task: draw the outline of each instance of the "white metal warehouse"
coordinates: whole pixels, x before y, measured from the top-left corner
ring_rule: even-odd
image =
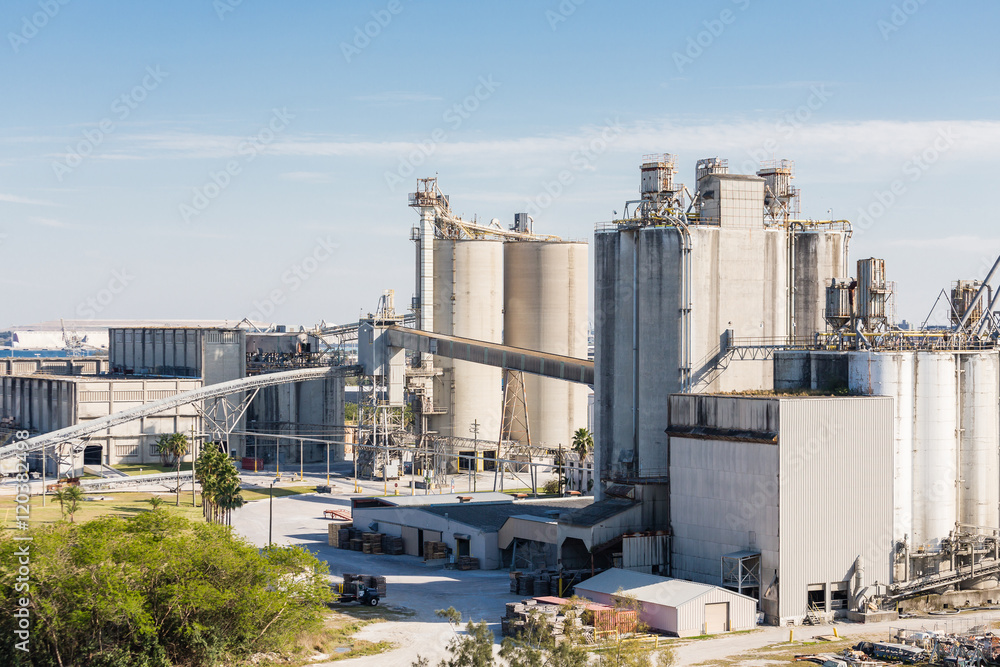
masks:
[[[638,601],[642,605],[638,618],[652,629],[683,637],[753,629],[756,625],[757,612],[755,599],[715,586],[614,568],[576,585],[575,593],[599,603],[614,605],[616,596],[626,595]]]

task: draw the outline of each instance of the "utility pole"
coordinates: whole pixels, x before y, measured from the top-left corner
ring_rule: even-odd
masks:
[[[190,430],[191,432],[192,462],[192,507],[197,507],[196,498],[196,468],[197,448],[197,444],[195,439],[193,425]]]
[[[563,474],[566,468],[566,460],[563,454],[563,447],[561,441],[559,444],[559,466],[557,466],[557,494],[562,497],[563,493],[562,487],[564,476]]]
[[[468,462],[470,474],[470,490],[475,491],[476,477],[474,476],[473,467],[478,468],[478,435],[480,431],[480,424],[476,418],[470,426],[470,431],[474,436],[474,449],[473,460]]]

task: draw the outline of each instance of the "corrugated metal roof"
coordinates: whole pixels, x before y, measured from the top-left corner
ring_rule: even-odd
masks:
[[[562,501],[557,504],[523,503],[467,503],[459,505],[446,505],[426,506],[415,508],[440,516],[447,514],[449,519],[464,524],[491,531],[498,531],[511,516],[525,516],[542,517],[554,519],[567,510],[567,502]],[[589,500],[577,502],[589,502]]]
[[[617,498],[605,498],[580,509],[564,512],[559,518],[560,523],[581,526],[592,526],[627,510],[637,504],[635,501]]]
[[[381,496],[377,498],[388,505],[406,506],[450,505],[459,503],[459,497],[465,497],[470,498],[469,503],[513,503],[514,499],[511,495],[493,492],[481,492],[477,493],[461,493],[434,495],[419,495]]]
[[[576,585],[575,589],[577,593],[585,596],[588,591],[610,595],[614,595],[620,591],[641,602],[671,607],[677,607],[713,591],[719,589],[738,597],[746,597],[719,587],[706,584],[613,568],[599,574]]]

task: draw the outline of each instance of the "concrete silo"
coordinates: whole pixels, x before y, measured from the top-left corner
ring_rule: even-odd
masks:
[[[588,329],[588,246],[585,242],[511,241],[504,244],[504,343],[511,346],[580,358],[587,358]],[[579,384],[527,374],[524,378],[525,394],[532,444],[552,448],[571,446],[574,431],[587,425],[587,388]]]
[[[817,229],[793,223],[790,227],[790,238],[793,245],[789,263],[794,289],[792,296],[792,309],[794,320],[791,332],[797,340],[810,338],[816,333],[828,330],[824,310],[827,288],[831,278],[842,278],[848,275],[848,242],[851,234],[844,230]]]
[[[463,240],[436,238],[434,242],[433,257],[433,314],[434,330],[439,333],[498,343],[502,342],[503,322],[503,242],[496,240],[467,239]],[[435,404],[446,410],[446,414],[430,416],[429,427],[440,435],[473,438],[472,425],[477,423],[479,440],[499,440],[502,402],[501,385],[501,369],[435,355],[433,364],[443,372],[434,381]]]

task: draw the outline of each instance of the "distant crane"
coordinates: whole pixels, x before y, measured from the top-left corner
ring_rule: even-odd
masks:
[[[68,334],[65,325],[64,320],[60,317],[60,321],[62,333],[62,338],[64,346],[69,352],[69,356],[75,356],[78,350],[79,350],[84,346],[83,339],[73,332],[72,335]]]

